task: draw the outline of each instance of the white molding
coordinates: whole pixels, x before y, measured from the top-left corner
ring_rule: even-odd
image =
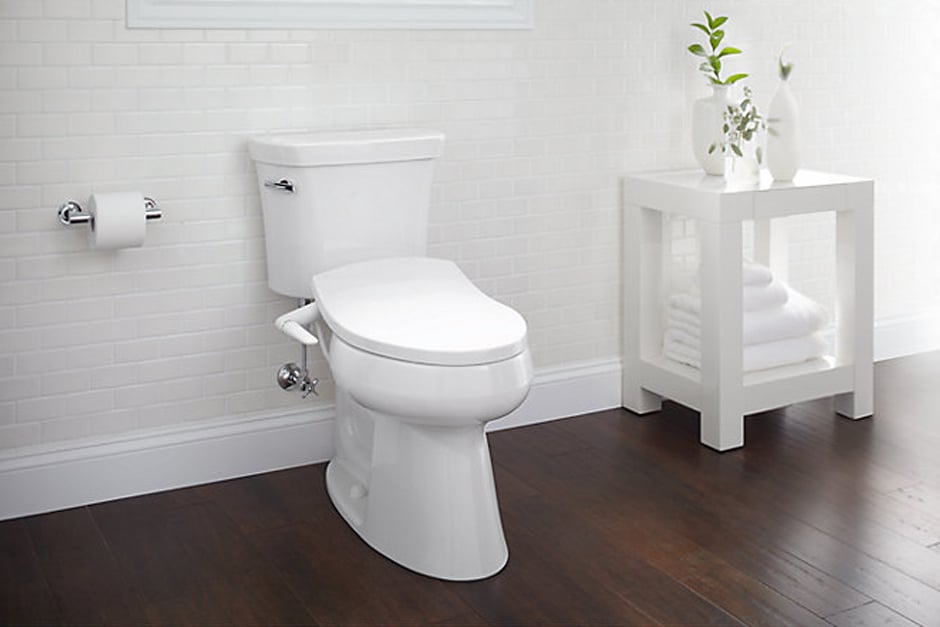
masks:
[[[233,478],[328,460],[332,452],[333,408],[329,406],[313,410],[201,425],[170,431],[54,447],[33,447],[0,456],[0,520],[137,495]],[[567,365],[538,371],[529,396],[519,408],[506,417],[490,424],[490,430],[501,430],[613,408],[620,406],[621,362],[616,358]],[[880,319],[875,324],[875,359],[880,360],[932,350],[940,350],[940,312],[917,316]]]
[[[0,520],[227,479],[281,469],[327,459],[332,448],[333,410],[329,409],[252,419],[126,438],[114,441],[85,442],[80,446],[31,448],[21,452],[0,457]]]
[[[132,28],[206,28],[299,29],[523,29],[532,28],[533,0],[126,0],[127,27]]]
[[[874,360],[878,361],[930,351],[940,350],[940,311],[934,311],[912,316],[902,316],[878,319],[875,323],[874,340]]]
[[[34,447],[0,456],[0,520],[239,477],[324,461],[332,455],[334,411],[332,405],[312,410],[201,425],[157,433],[149,433],[53,447]],[[544,370],[537,374],[528,398],[514,413],[492,424],[498,430],[620,406],[620,364],[617,358]]]
[[[584,362],[541,370],[537,373],[529,395],[520,407],[505,417],[488,424],[488,432],[540,423],[621,406],[621,362],[619,358]]]

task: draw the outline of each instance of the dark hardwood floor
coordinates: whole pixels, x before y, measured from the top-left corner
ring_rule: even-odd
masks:
[[[720,455],[698,444],[696,413],[669,403],[661,413],[642,418],[617,410],[491,434],[490,439],[510,559],[503,573],[475,583],[442,583],[399,568],[364,545],[333,510],[324,491],[323,464],[0,523],[0,623],[7,625],[56,624],[123,625],[732,625],[939,626],[940,617],[940,352],[879,363],[876,367],[876,418],[855,422],[833,416],[828,400],[805,403],[747,418],[745,448]]]

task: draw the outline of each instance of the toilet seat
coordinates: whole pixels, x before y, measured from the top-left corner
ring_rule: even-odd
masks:
[[[333,332],[348,344],[365,351],[399,360],[429,365],[462,366],[484,364],[510,359],[526,350],[526,323],[520,314],[484,294],[449,260],[415,257],[379,259],[347,265],[318,274],[312,279],[313,291],[320,313]]]

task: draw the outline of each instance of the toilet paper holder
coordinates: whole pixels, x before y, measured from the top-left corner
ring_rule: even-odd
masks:
[[[60,222],[65,225],[84,224],[89,223],[93,220],[91,214],[85,213],[79,203],[73,200],[67,200],[58,207],[58,214]],[[145,218],[148,220],[157,220],[162,218],[162,211],[157,204],[155,200],[149,197],[144,197],[144,204]]]

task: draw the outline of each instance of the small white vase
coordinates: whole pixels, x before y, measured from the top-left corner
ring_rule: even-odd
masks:
[[[709,154],[709,146],[720,144],[723,138],[724,112],[728,104],[728,86],[722,85],[712,85],[713,91],[711,96],[698,99],[693,103],[692,132],[692,149],[697,161],[707,174],[720,176],[724,174],[725,164],[725,156],[718,146]]]
[[[786,80],[782,80],[770,104],[767,117],[770,131],[767,135],[767,168],[776,181],[791,181],[798,171],[800,164],[801,145],[799,115],[799,106]]]

